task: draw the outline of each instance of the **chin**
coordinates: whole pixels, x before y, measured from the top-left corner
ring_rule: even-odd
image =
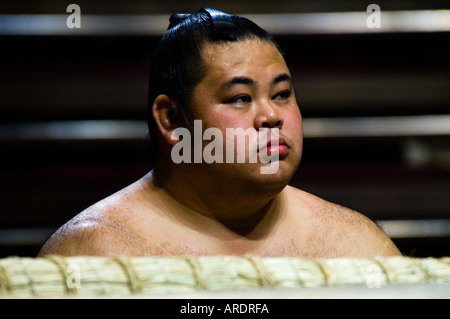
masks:
[[[279,185],[283,185],[283,187],[287,185],[290,181],[295,173],[295,169],[288,167],[284,167],[280,166],[275,172],[268,174],[259,174],[259,175],[258,179],[262,182],[264,183],[273,184],[274,186]]]
[[[262,192],[276,194],[282,191],[289,183],[297,170],[299,163],[299,157],[280,159],[277,164],[273,163],[266,164],[258,163],[228,163],[212,164],[205,167],[204,173],[210,176],[215,176],[214,181],[220,181],[221,186],[231,185],[237,192]]]
[[[261,174],[261,168],[269,164],[261,165],[255,165],[255,167],[250,168],[246,171],[241,171],[241,178],[248,187],[254,191],[260,191],[271,192],[275,194],[281,192],[285,188],[292,178],[296,171],[297,166],[293,167],[286,162],[280,161],[279,165],[277,170],[268,174]]]

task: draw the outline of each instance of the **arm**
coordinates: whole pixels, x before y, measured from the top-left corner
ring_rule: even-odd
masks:
[[[144,249],[143,238],[136,235],[132,235],[133,232],[129,231],[122,226],[111,223],[85,220],[76,222],[72,221],[63,226],[52,235],[45,243],[39,252],[38,257],[42,257],[46,255],[77,256],[86,256],[133,255],[141,255],[145,253]]]
[[[45,243],[39,252],[38,257],[42,257],[46,255],[74,256],[78,255],[95,256],[107,255],[112,245],[108,242],[114,239],[110,231],[94,225],[90,225],[81,227],[74,227],[70,225],[64,225],[51,236]]]
[[[349,237],[354,252],[357,258],[358,257],[387,256],[401,256],[402,254],[386,233],[373,221],[366,216],[353,210],[352,212],[352,226],[355,231]]]
[[[402,256],[402,254],[393,242],[385,232],[374,222],[364,216],[367,220],[369,230],[370,230],[368,238],[369,240],[366,245],[367,251],[373,255],[386,256]]]

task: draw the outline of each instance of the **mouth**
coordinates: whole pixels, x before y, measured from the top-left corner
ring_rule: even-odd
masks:
[[[289,147],[287,142],[284,138],[280,136],[279,138],[270,139],[267,143],[266,145],[259,149],[259,152],[264,152],[269,156],[275,155],[277,154],[280,156],[284,156],[288,154],[289,152]]]

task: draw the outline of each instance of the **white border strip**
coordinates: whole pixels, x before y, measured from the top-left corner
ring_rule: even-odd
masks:
[[[388,137],[450,135],[450,115],[425,115],[421,116],[401,116],[379,117],[334,118],[309,118],[303,120],[304,134],[305,138],[361,137]]]
[[[442,115],[405,116],[375,117],[335,118],[309,118],[303,119],[304,138],[330,138],[353,137],[400,137],[423,136],[450,136],[450,115]],[[146,122],[141,120],[82,120],[78,121],[60,121],[44,123],[28,123],[6,124],[0,125],[0,141],[26,140],[118,140],[145,139],[148,133]]]
[[[435,220],[388,220],[378,221],[377,224],[387,233],[389,237],[394,238],[418,238],[441,237],[450,237],[450,219],[437,219]]]
[[[364,33],[415,32],[450,32],[450,10],[422,10],[400,11],[381,11],[380,19],[381,23],[381,28],[368,28],[367,20],[371,13],[365,12],[315,13],[260,14],[242,14],[268,31],[276,35],[291,34],[341,34]],[[75,28],[71,29],[67,27],[66,21],[70,14],[10,15],[0,15],[0,35],[35,35],[39,36],[58,35],[83,36],[90,35],[126,35],[130,36],[135,35],[160,36],[166,31],[170,14],[128,15],[94,15],[81,13],[81,28]]]

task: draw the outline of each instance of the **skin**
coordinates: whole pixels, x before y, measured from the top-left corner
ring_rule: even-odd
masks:
[[[187,163],[175,164],[170,160],[170,151],[179,141],[171,136],[179,121],[176,103],[165,95],[158,96],[153,105],[153,113],[160,132],[159,139],[161,154],[154,170],[134,183],[88,208],[59,229],[44,245],[39,255],[57,254],[66,256],[79,255],[173,256],[186,254],[199,255],[231,255],[286,256],[310,258],[358,257],[402,255],[391,240],[376,224],[360,213],[332,203],[288,185],[300,162],[302,151],[302,118],[296,101],[289,70],[283,58],[274,45],[268,42],[253,39],[225,44],[207,44],[203,49],[203,57],[207,64],[206,75],[194,89],[191,104],[195,119],[202,119],[203,130],[216,127],[223,132],[223,145],[226,145],[226,128],[243,128],[257,131],[262,128],[278,128],[287,145],[273,148],[273,152],[280,151],[278,171],[274,174],[260,174],[264,163]],[[204,141],[203,147],[211,141]]]

